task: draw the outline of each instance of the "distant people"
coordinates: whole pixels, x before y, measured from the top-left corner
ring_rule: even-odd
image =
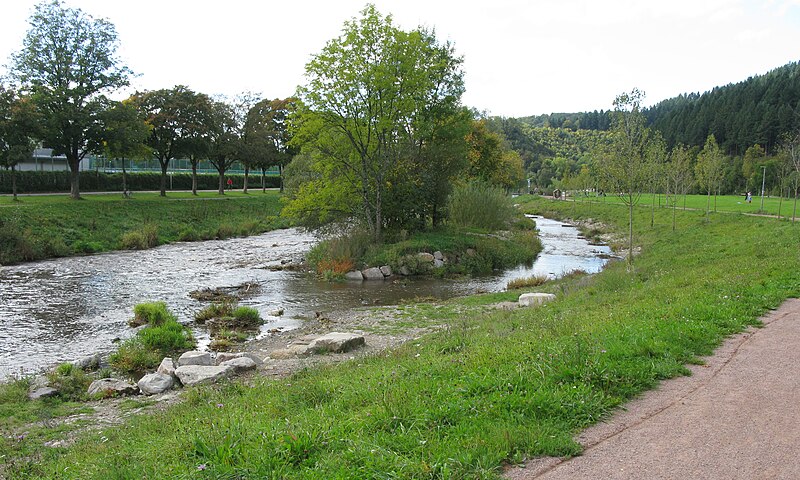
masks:
[[[229,190],[233,188],[232,187],[233,183],[231,178],[228,178],[227,181],[227,187]]]
[[[751,203],[752,201],[752,195],[750,191],[749,190],[746,194],[746,201],[747,203]]]

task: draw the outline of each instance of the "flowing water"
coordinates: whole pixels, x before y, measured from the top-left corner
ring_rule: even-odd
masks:
[[[146,301],[163,300],[182,322],[190,323],[195,313],[205,305],[189,297],[191,291],[206,288],[228,287],[255,281],[261,288],[239,303],[257,308],[267,322],[262,329],[262,335],[274,328],[292,329],[318,311],[325,312],[369,304],[395,304],[401,300],[424,296],[447,298],[482,291],[501,291],[512,278],[546,275],[554,277],[579,269],[591,273],[599,271],[608,259],[609,247],[589,244],[574,227],[540,217],[535,219],[545,248],[532,266],[522,266],[495,275],[461,280],[424,279],[402,282],[329,283],[316,280],[303,273],[269,268],[291,259],[296,263],[317,240],[311,235],[295,229],[279,230],[252,237],[191,243],[177,243],[143,251],[129,251],[50,260],[0,268],[0,379],[22,372],[34,372],[53,364],[98,352],[113,351],[113,340],[132,334],[127,324],[134,305]],[[209,339],[198,329],[197,334],[202,346]],[[282,308],[285,315],[278,317],[269,313]]]

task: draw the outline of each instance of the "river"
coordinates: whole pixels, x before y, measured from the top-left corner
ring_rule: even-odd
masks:
[[[59,362],[72,360],[96,352],[108,352],[114,348],[113,340],[131,334],[127,323],[135,304],[146,301],[163,300],[181,321],[188,323],[204,304],[189,297],[189,292],[200,289],[234,286],[247,282],[260,283],[260,290],[239,303],[257,308],[267,322],[262,329],[262,335],[275,328],[292,329],[317,311],[326,312],[370,304],[395,304],[400,300],[426,296],[448,298],[483,291],[501,291],[511,279],[536,275],[556,277],[577,269],[592,273],[599,271],[607,261],[610,250],[607,246],[592,245],[580,236],[577,229],[557,221],[535,217],[544,249],[532,266],[521,266],[495,275],[459,280],[421,279],[405,282],[328,283],[316,280],[304,273],[269,269],[290,259],[297,262],[318,239],[297,229],[278,230],[252,237],[167,245],[144,251],[126,251],[58,259],[1,267],[0,274],[0,379],[16,374],[34,372]],[[201,346],[209,340],[202,330],[197,333]],[[270,316],[276,309],[284,309],[284,316]]]

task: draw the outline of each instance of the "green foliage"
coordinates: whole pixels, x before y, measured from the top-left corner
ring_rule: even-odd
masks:
[[[232,315],[236,322],[236,324],[242,327],[249,328],[255,327],[263,323],[263,321],[257,309],[245,306],[240,306],[233,311]]]
[[[135,336],[123,342],[116,351],[110,355],[109,362],[115,370],[130,374],[135,374],[157,367],[164,357],[178,354],[191,349],[195,346],[195,341],[189,329],[179,323],[173,313],[168,310],[163,302],[150,302],[134,306],[135,320],[146,326],[137,332]]]
[[[49,383],[52,387],[59,391],[59,396],[64,399],[76,401],[85,399],[87,390],[93,379],[92,377],[81,369],[70,363],[63,363],[59,365],[47,375]]]
[[[51,193],[68,192],[70,187],[69,181],[70,177],[68,171],[24,171],[16,172],[18,191],[22,193]],[[97,192],[123,192],[123,178],[122,173],[109,173],[94,171],[82,172],[81,181],[82,190]],[[134,172],[127,172],[128,190],[134,192],[160,190],[160,173]],[[173,172],[170,177],[173,190],[192,190],[192,175],[184,172]],[[201,173],[197,175],[198,181],[198,190],[216,190],[218,186],[218,175]],[[11,174],[7,171],[0,170],[0,193],[11,193]],[[266,177],[266,188],[276,188],[280,186],[280,177],[270,175]],[[234,188],[240,188],[243,182],[243,175],[237,174],[229,174],[226,176],[234,181]]]
[[[538,275],[530,277],[514,279],[508,282],[507,286],[507,290],[511,290],[529,288],[540,286],[546,283],[548,279],[546,275]]]
[[[142,250],[154,247],[159,244],[158,235],[158,229],[157,225],[151,224],[145,224],[139,229],[123,234],[120,240],[120,244],[123,249],[127,249]]]
[[[487,183],[479,181],[470,181],[456,187],[450,197],[448,205],[449,222],[459,227],[466,228],[475,228],[490,231],[508,228],[511,222],[518,214],[510,198],[501,188],[492,186]]]
[[[215,302],[202,309],[202,310],[195,314],[195,320],[199,323],[203,323],[213,318],[228,317],[232,315],[234,306],[234,302]]]

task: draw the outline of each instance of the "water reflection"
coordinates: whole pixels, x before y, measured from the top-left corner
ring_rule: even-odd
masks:
[[[3,268],[0,272],[0,379],[21,370],[32,371],[98,351],[111,351],[115,338],[130,334],[126,323],[134,305],[143,301],[162,300],[186,323],[203,305],[187,296],[191,290],[238,285],[247,282],[260,283],[261,291],[241,303],[257,308],[268,321],[263,331],[278,327],[293,328],[316,311],[331,311],[369,304],[394,304],[401,300],[422,296],[445,298],[481,291],[500,291],[513,278],[543,275],[554,277],[578,269],[593,273],[599,271],[607,260],[602,257],[610,253],[608,247],[592,246],[579,236],[576,229],[548,219],[535,218],[544,246],[543,252],[532,266],[523,266],[495,275],[464,280],[443,280],[427,279],[404,282],[325,283],[293,271],[273,271],[268,268],[288,259],[299,260],[316,240],[312,235],[291,228],[247,238],[168,245],[142,252],[121,252],[44,261]],[[284,317],[270,317],[269,313],[279,308],[284,309]],[[201,340],[208,341],[198,330]]]

